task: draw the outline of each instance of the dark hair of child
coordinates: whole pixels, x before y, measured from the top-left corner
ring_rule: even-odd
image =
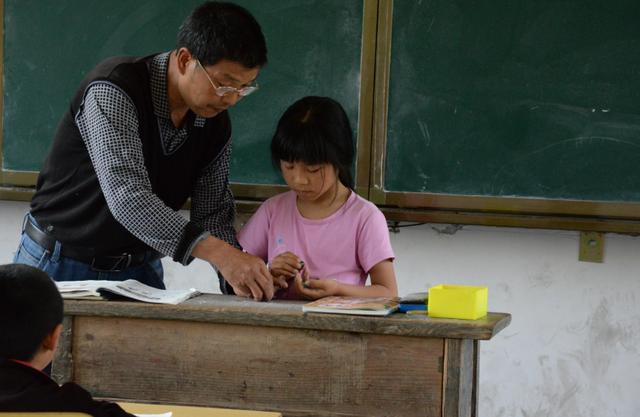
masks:
[[[351,190],[355,187],[351,170],[354,157],[353,133],[346,113],[341,105],[336,101],[327,97],[307,96],[293,103],[281,116],[271,143],[271,155],[273,166],[280,171],[280,161],[293,162],[302,162],[308,165],[330,164],[337,169],[340,182]]]
[[[28,361],[32,359],[37,352],[41,343],[45,338],[63,320],[63,301],[54,282],[45,272],[30,266],[19,264],[0,265],[0,358]]]

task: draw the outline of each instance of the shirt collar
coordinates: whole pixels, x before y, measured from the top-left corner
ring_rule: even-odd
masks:
[[[9,359],[10,361],[29,367],[35,369],[35,367],[30,363],[25,361],[14,359]]]
[[[158,117],[170,120],[170,113],[167,90],[167,77],[169,58],[171,51],[167,52],[161,53],[153,57],[150,67],[151,93],[154,110],[154,114]],[[194,125],[201,128],[204,124],[205,120],[202,116],[196,116],[194,120]]]
[[[29,362],[24,361],[15,359],[8,359],[8,361],[18,364],[37,372],[48,377],[50,377],[41,370],[35,367]]]

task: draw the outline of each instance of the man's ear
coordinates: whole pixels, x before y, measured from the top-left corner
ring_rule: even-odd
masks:
[[[189,50],[184,47],[180,47],[176,52],[176,58],[177,67],[180,73],[184,75],[187,69],[187,66],[190,60],[193,59],[193,56]]]
[[[41,346],[44,351],[55,351],[57,347],[60,337],[62,329],[62,324],[58,324],[43,340]]]

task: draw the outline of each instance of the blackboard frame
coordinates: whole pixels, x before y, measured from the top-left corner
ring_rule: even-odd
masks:
[[[371,183],[369,199],[383,208],[388,218],[398,220],[444,223],[560,229],[629,233],[640,233],[640,203],[630,202],[613,202],[515,197],[471,196],[422,192],[398,192],[385,189],[385,168],[386,158],[392,50],[393,16],[394,0],[380,0],[378,18],[373,138]]]

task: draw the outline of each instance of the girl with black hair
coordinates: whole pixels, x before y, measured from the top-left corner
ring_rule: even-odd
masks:
[[[276,298],[301,299],[315,299],[333,295],[374,297],[383,296],[392,297],[397,295],[397,285],[392,261],[394,257],[384,216],[376,206],[355,193],[351,171],[354,155],[353,135],[347,115],[339,103],[330,98],[309,96],[298,100],[285,111],[280,120],[271,144],[272,163],[281,173],[290,190],[267,200],[241,230],[238,237],[240,243],[246,251],[265,260],[268,264],[278,290]],[[370,286],[365,284],[370,276]]]

